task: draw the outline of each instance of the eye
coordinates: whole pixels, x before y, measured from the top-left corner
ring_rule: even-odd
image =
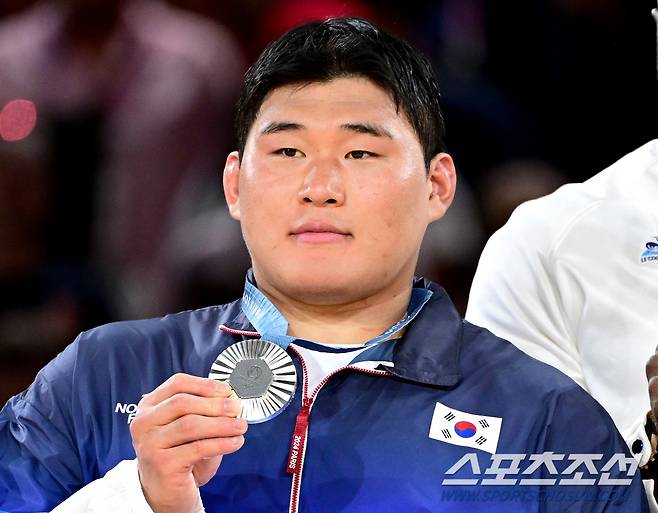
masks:
[[[370,158],[376,156],[376,154],[368,151],[362,150],[354,150],[349,152],[348,152],[345,157],[345,158],[352,159],[365,159]]]
[[[285,157],[292,158],[304,156],[303,152],[294,148],[281,148],[277,150],[274,153]]]

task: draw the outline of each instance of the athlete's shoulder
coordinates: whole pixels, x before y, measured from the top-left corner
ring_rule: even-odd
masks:
[[[465,320],[461,356],[461,367],[464,375],[474,375],[489,382],[492,387],[498,388],[513,397],[521,391],[525,397],[544,398],[551,396],[556,397],[565,393],[572,393],[574,389],[581,389],[570,377],[554,367],[532,357],[521,350],[509,341],[497,336],[485,328],[473,324]]]
[[[485,398],[488,410],[495,416],[503,417],[503,426],[513,427],[519,431],[527,428],[529,421],[533,426],[533,432],[544,451],[598,453],[602,450],[614,452],[625,452],[625,445],[608,413],[588,392],[560,370],[528,355],[506,340],[496,336],[487,330],[464,321],[464,340],[460,354],[460,366],[462,373],[462,387],[467,391],[468,397],[480,395]],[[588,425],[591,436],[584,441],[573,424]]]
[[[99,353],[119,353],[125,350],[137,351],[144,350],[153,346],[159,347],[166,346],[178,346],[199,340],[211,340],[221,334],[219,326],[235,317],[240,312],[240,299],[231,303],[175,313],[156,318],[112,322],[81,333],[76,342],[80,349],[92,354]]]

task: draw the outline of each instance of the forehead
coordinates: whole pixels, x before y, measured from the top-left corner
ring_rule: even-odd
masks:
[[[272,90],[264,99],[251,131],[257,133],[261,128],[273,122],[297,122],[309,128],[332,128],[348,122],[375,122],[384,126],[390,131],[408,131],[413,130],[403,113],[397,109],[392,97],[387,91],[366,78],[344,77],[325,82],[313,82],[306,84],[295,84],[283,86]]]

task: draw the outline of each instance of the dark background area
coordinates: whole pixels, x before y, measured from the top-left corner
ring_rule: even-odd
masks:
[[[237,224],[228,218],[223,202],[220,173],[226,152],[233,148],[231,112],[243,72],[268,42],[299,22],[334,15],[363,15],[413,43],[431,57],[441,86],[450,148],[459,169],[459,196],[447,218],[430,227],[418,271],[443,284],[463,312],[479,253],[489,235],[503,224],[518,203],[549,193],[565,182],[583,181],[656,136],[656,29],[650,1],[598,0],[539,0],[519,2],[501,0],[383,1],[262,1],[172,0],[166,5],[154,1],[134,14],[128,0],[54,0],[47,2],[4,0],[0,5],[0,108],[18,98],[33,101],[38,115],[35,129],[20,141],[0,140],[0,404],[30,384],[37,371],[82,331],[102,323],[227,302],[239,296],[248,262]]]

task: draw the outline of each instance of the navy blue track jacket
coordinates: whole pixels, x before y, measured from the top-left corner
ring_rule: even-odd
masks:
[[[314,399],[304,402],[310,412],[305,450],[293,475],[288,470],[291,441],[304,394],[303,363],[290,348],[300,381],[291,404],[273,420],[250,426],[242,449],[224,458],[216,476],[200,490],[207,513],[294,512],[479,512],[502,513],[531,512],[643,513],[649,511],[639,474],[623,466],[632,458],[609,416],[584,390],[560,372],[529,357],[509,343],[461,319],[442,288],[425,280],[417,280],[414,286],[429,288],[434,294],[400,340],[375,345],[366,359],[378,363],[369,370],[347,367],[330,377]],[[100,477],[122,460],[135,458],[128,423],[140,399],[178,371],[205,377],[218,354],[234,342],[256,336],[238,302],[147,320],[114,323],[85,332],[40,372],[28,390],[12,398],[0,412],[0,510],[19,512],[47,511],[91,481]],[[478,441],[490,434],[492,417],[502,418],[494,456],[478,447]],[[555,453],[556,467],[533,465],[533,455]],[[591,454],[589,465],[576,466],[577,454]],[[511,466],[511,460],[519,464],[516,472],[495,470]],[[503,483],[491,485],[490,480],[502,475]],[[439,436],[429,437],[433,424]],[[454,484],[463,477],[467,484]]]

